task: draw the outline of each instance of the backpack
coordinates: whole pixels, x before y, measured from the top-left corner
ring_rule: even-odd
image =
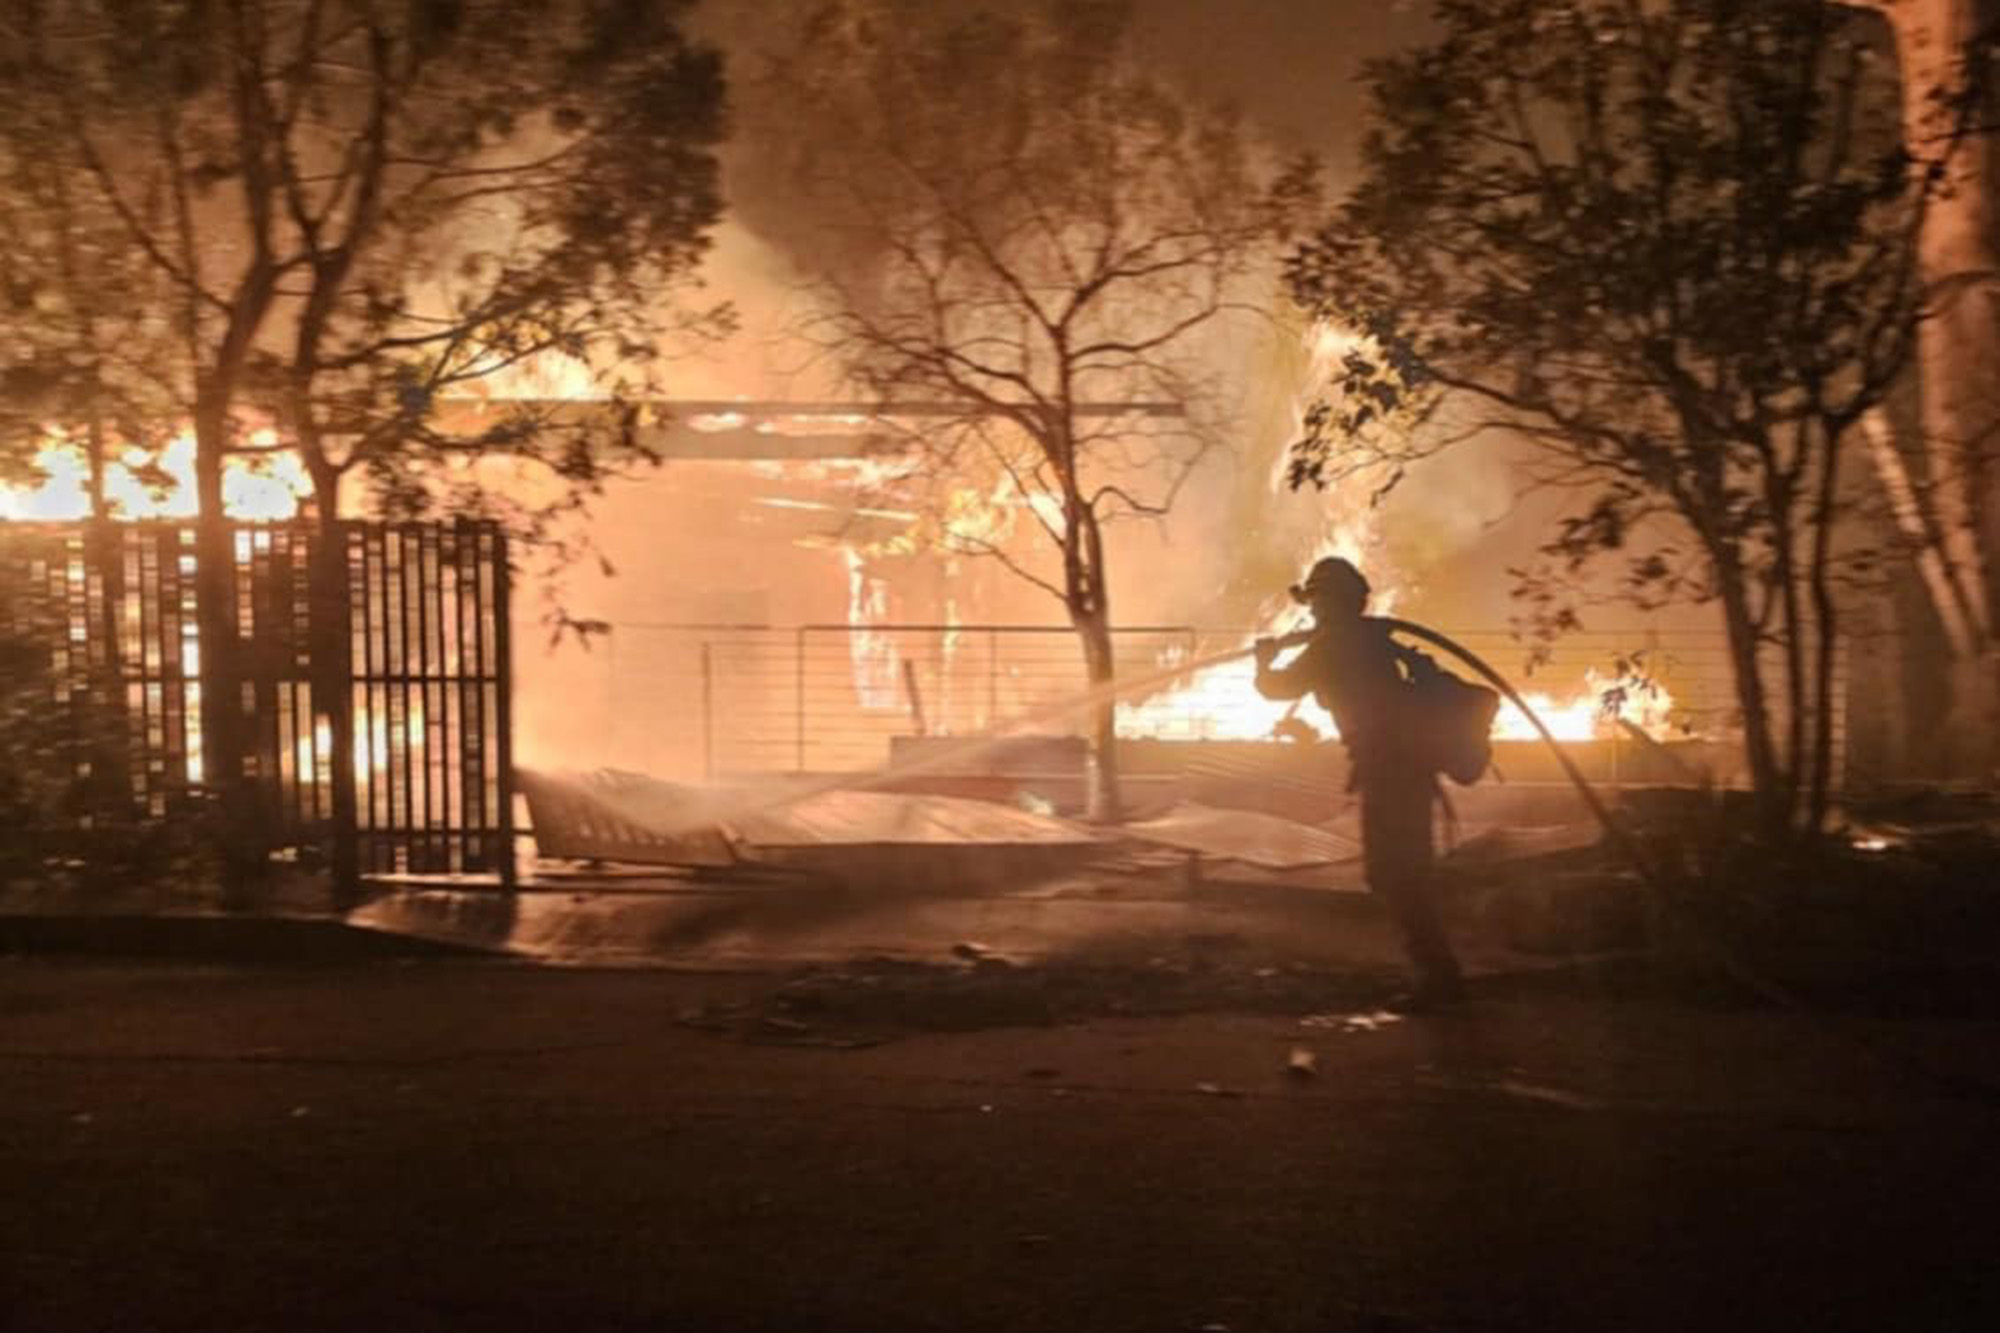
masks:
[[[1492,757],[1491,732],[1501,701],[1497,691],[1455,677],[1426,654],[1405,648],[1405,662],[1409,672],[1408,721],[1412,748],[1432,771],[1442,773],[1461,786],[1474,785],[1490,766]]]

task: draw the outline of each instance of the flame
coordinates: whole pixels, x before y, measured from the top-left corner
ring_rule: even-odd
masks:
[[[1126,737],[1171,740],[1275,741],[1286,720],[1296,717],[1324,736],[1338,737],[1332,719],[1309,698],[1296,703],[1267,700],[1255,691],[1255,662],[1244,656],[1204,669],[1187,682],[1141,702],[1120,705],[1117,716],[1118,733]],[[1619,736],[1629,724],[1658,741],[1683,732],[1671,691],[1657,681],[1590,671],[1576,690],[1561,696],[1545,691],[1525,692],[1522,698],[1559,741],[1578,742]],[[1540,736],[1526,716],[1511,703],[1504,703],[1493,728],[1494,741],[1534,741]],[[1170,653],[1160,666],[1173,667]]]
[[[197,512],[194,468],[196,444],[191,432],[182,431],[156,450],[125,445],[106,463],[103,489],[114,520],[187,519]],[[297,516],[302,500],[312,493],[311,481],[296,451],[280,447],[275,432],[265,428],[247,437],[252,452],[230,456],[224,462],[223,493],[225,513],[231,518],[254,521],[283,521]],[[32,460],[40,480],[32,485],[0,486],[0,521],[76,521],[91,516],[90,471],[84,445],[62,432],[53,431]]]
[[[1260,741],[1278,740],[1291,720],[1300,721],[1324,737],[1339,736],[1332,718],[1309,698],[1296,702],[1267,700],[1255,691],[1255,662],[1246,655],[1211,666],[1147,699],[1118,706],[1117,723],[1120,735],[1158,739]],[[1604,675],[1587,670],[1583,682],[1565,696],[1542,691],[1522,695],[1529,707],[1559,741],[1584,741],[1621,734],[1626,722],[1658,740],[1675,732],[1673,695],[1657,681],[1632,675]],[[1371,583],[1371,612],[1391,616],[1409,590],[1397,571],[1380,558],[1379,509],[1362,498],[1365,486],[1329,493],[1333,510],[1302,569],[1325,557],[1341,557],[1366,570]],[[1309,369],[1295,408],[1295,422],[1302,424],[1307,402],[1340,358],[1362,341],[1356,334],[1324,321],[1306,331]],[[1303,615],[1285,593],[1267,600],[1261,624],[1253,636],[1278,636],[1298,627]],[[1504,702],[1492,732],[1496,741],[1535,740],[1540,734],[1517,706]],[[1274,493],[1287,489],[1286,455],[1280,454],[1270,480]],[[1156,667],[1171,670],[1178,647],[1163,654]]]
[[[468,399],[502,402],[522,400],[604,401],[612,396],[610,384],[583,359],[560,351],[549,350],[503,366],[489,365],[459,390]]]
[[[1583,687],[1564,699],[1545,692],[1523,692],[1523,699],[1558,741],[1584,741],[1615,736],[1630,726],[1659,741],[1686,731],[1685,725],[1677,721],[1675,701],[1670,691],[1658,681],[1634,676],[1604,675],[1589,669]],[[1506,741],[1536,740],[1539,735],[1527,717],[1511,703],[1505,703],[1494,725],[1494,739]]]
[[[1169,740],[1267,741],[1276,739],[1277,728],[1296,711],[1292,703],[1267,700],[1254,689],[1255,665],[1251,659],[1243,656],[1197,672],[1191,679],[1151,698],[1117,706],[1118,734],[1129,737]],[[1298,707],[1312,709],[1310,721],[1323,732],[1331,729],[1331,721],[1309,701]],[[1181,649],[1170,649],[1160,666],[1171,669]]]
[[[855,631],[847,637],[853,683],[864,708],[889,710],[898,706],[901,692],[901,660],[894,641],[871,627],[888,619],[889,606],[886,582],[870,573],[862,553],[849,548],[845,553],[849,582],[849,623]]]
[[[1310,699],[1295,703],[1266,700],[1254,690],[1255,664],[1248,656],[1219,663],[1149,698],[1118,707],[1119,734],[1162,739],[1259,741],[1276,739],[1287,722],[1296,719],[1323,735],[1338,735],[1331,718]],[[1628,723],[1658,740],[1675,732],[1672,693],[1651,679],[1589,672],[1569,694],[1534,692],[1523,697],[1557,740],[1582,741],[1620,734]],[[1382,558],[1378,530],[1380,511],[1363,485],[1328,491],[1329,513],[1301,569],[1326,556],[1340,556],[1365,569],[1373,586],[1372,611],[1392,615],[1409,590],[1401,575]],[[1347,354],[1366,344],[1363,336],[1338,324],[1320,320],[1303,332],[1305,364],[1291,413],[1293,431],[1302,431],[1308,406]],[[1300,611],[1281,593],[1268,600],[1257,635],[1279,635],[1294,627]],[[1539,734],[1521,710],[1509,702],[1496,719],[1493,735],[1499,741],[1534,740]],[[1289,451],[1279,451],[1269,481],[1273,495],[1287,492]],[[1165,654],[1155,666],[1171,670],[1178,647]]]

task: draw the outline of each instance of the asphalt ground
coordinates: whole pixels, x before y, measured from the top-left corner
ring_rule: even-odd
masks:
[[[1063,1009],[983,1004],[960,970],[822,973],[807,1005],[797,980],[773,974],[575,971],[451,959],[357,959],[311,964],[13,958],[0,964],[0,1326],[20,1330],[1221,1330],[1974,1330],[2000,1326],[2000,1115],[1922,1070],[2000,1080],[2000,1022],[1834,1017],[1620,995],[1576,975],[1488,983],[1465,1014],[1381,1022],[1340,978],[1298,971],[1279,987],[1237,962],[1188,969],[1169,1006],[1133,1005],[1117,970],[1068,978]],[[1063,981],[1054,962],[1001,974],[1003,994]]]

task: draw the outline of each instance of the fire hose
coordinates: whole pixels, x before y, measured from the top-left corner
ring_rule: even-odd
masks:
[[[1648,884],[1657,887],[1657,878],[1625,828],[1620,824],[1564,746],[1510,681],[1478,655],[1441,632],[1415,622],[1383,617],[1381,622],[1392,633],[1407,635],[1435,646],[1460,661],[1517,708],[1547,746],[1572,785],[1609,838]],[[1317,631],[1303,628],[1269,640],[1281,649],[1301,646],[1310,641]]]
[[[1476,654],[1440,632],[1413,622],[1383,617],[1383,622],[1392,633],[1404,634],[1437,647],[1462,663],[1518,708],[1544,742],[1613,845],[1641,879],[1660,914],[1673,916],[1678,924],[1733,981],[1778,1007],[1810,1015],[1810,1006],[1791,989],[1763,975],[1737,957],[1731,948],[1683,910],[1668,891],[1663,875],[1653,866],[1629,831],[1613,814],[1563,745],[1509,681]],[[1881,1039],[1825,1029],[1830,1038],[1903,1071],[1918,1075],[1952,1094],[1990,1106],[2000,1105],[2000,1087],[1978,1078],[1941,1070]],[[1270,640],[1281,648],[1301,646],[1313,638],[1315,630],[1297,630]]]
[[[1479,676],[1522,712],[1547,746],[1621,857],[1631,865],[1662,915],[1671,915],[1693,941],[1698,942],[1727,976],[1769,1003],[1810,1016],[1810,1006],[1785,986],[1757,973],[1676,904],[1661,872],[1649,861],[1627,828],[1617,820],[1571,756],[1510,681],[1473,652],[1439,632],[1409,621],[1384,619],[1390,632],[1406,634],[1439,648]],[[1072,715],[1081,708],[1156,689],[1258,651],[1254,643],[1190,661],[1183,661],[1144,677],[1126,679],[1023,715],[996,735],[940,749],[922,759],[898,765],[895,772],[902,777],[955,762],[1036,725]],[[1991,1106],[2000,1105],[2000,1087],[1978,1079],[1942,1071],[1881,1041],[1829,1030],[1829,1039],[1932,1082],[1947,1092]],[[789,801],[835,786],[855,786],[853,779],[844,777],[808,784],[788,794]],[[1282,648],[1302,646],[1314,636],[1312,630],[1299,630],[1271,639]]]

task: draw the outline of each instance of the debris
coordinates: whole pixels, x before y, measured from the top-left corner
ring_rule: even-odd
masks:
[[[1317,1075],[1317,1058],[1315,1053],[1307,1048],[1294,1046],[1290,1051],[1287,1062],[1287,1073],[1297,1078],[1310,1078]]]
[[[1244,1092],[1211,1082],[1200,1082],[1195,1085],[1195,1091],[1204,1095],[1225,1098],[1240,1098],[1244,1096]]]
[[[1023,789],[1017,792],[1015,800],[1017,807],[1032,814],[1045,817],[1055,817],[1057,810],[1054,801],[1038,792]]]
[[[73,1114],[70,1118],[72,1123],[81,1126],[91,1125],[94,1121],[93,1113],[85,1111]]]
[[[1369,1012],[1333,1012],[1309,1015],[1298,1020],[1299,1027],[1317,1030],[1336,1030],[1349,1032],[1370,1031],[1400,1022],[1404,1016],[1390,1010],[1379,1009]]]
[[[289,1114],[292,1119],[302,1119],[310,1116],[310,1108],[304,1105],[293,1106]]]
[[[1603,1108],[1603,1103],[1591,1098],[1561,1089],[1530,1084],[1512,1080],[1505,1080],[1493,1085],[1495,1090],[1510,1096],[1546,1103],[1573,1110],[1597,1110]]]
[[[801,1020],[775,1015],[766,1015],[761,1019],[760,1026],[767,1031],[789,1034],[811,1034],[814,1030],[813,1025]]]
[[[1158,817],[1125,825],[1120,832],[1132,839],[1206,857],[1272,871],[1314,869],[1359,859],[1359,844],[1321,828],[1269,814],[1183,802]]]
[[[971,964],[977,971],[1011,971],[1016,965],[1014,961],[994,951],[990,946],[975,941],[965,941],[952,945],[951,954],[962,962]]]
[[[714,1032],[728,1032],[733,1030],[744,1014],[745,1005],[685,1009],[676,1020],[680,1026]]]

